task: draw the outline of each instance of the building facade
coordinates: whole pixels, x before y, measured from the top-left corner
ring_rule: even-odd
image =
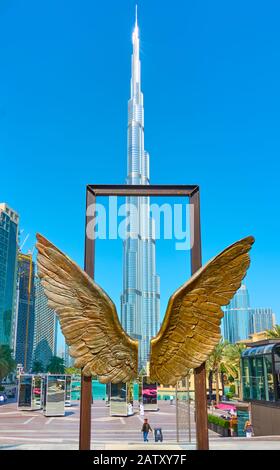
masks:
[[[18,234],[19,222],[19,215],[5,203],[1,203],[0,206],[0,344],[7,344],[14,350],[14,334],[13,332],[15,324],[16,296],[17,269]]]
[[[128,220],[127,233],[124,243],[123,256],[123,289],[121,297],[121,322],[124,328],[131,337],[139,340],[139,368],[145,367],[149,357],[150,339],[157,334],[160,323],[160,302],[159,277],[156,273],[155,238],[154,222],[150,216],[150,201],[148,197],[127,197],[126,202],[126,212]],[[139,51],[139,31],[136,12],[136,22],[133,35],[132,71],[130,99],[128,103],[127,184],[134,185],[148,185],[150,181],[149,168],[149,154],[145,151],[144,140],[144,115],[143,94],[141,90],[141,67]]]
[[[247,344],[248,348],[243,351],[241,361],[242,393],[243,400],[250,403],[252,425],[255,436],[275,435],[279,436],[280,432],[280,339],[266,339]]]
[[[35,281],[35,329],[33,349],[33,361],[40,361],[45,369],[49,365],[51,358],[56,354],[57,344],[56,346],[57,336],[57,326],[58,322],[57,317],[54,311],[48,307],[48,301],[43,289],[43,287],[38,276],[36,276]]]
[[[256,333],[264,331],[273,329],[273,328],[275,324],[275,316],[271,308],[253,308],[252,310],[251,308],[250,329],[251,329],[250,333]]]
[[[66,342],[65,344],[64,355],[64,363],[65,367],[74,367],[74,358],[72,358],[69,354],[69,347]]]
[[[18,258],[18,287],[17,304],[15,326],[15,359],[18,364],[22,364],[25,372],[29,372],[32,365],[32,358],[34,335],[35,305],[35,297],[34,272],[35,266],[32,258],[32,254],[27,254],[19,253]]]
[[[222,323],[223,338],[231,343],[235,343],[239,341],[244,340],[248,338],[251,331],[251,313],[249,295],[248,291],[244,283],[236,293],[232,300],[224,309],[224,317]]]

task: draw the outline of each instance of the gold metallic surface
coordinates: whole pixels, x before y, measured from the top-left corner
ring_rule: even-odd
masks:
[[[38,273],[50,306],[58,315],[62,331],[69,346],[69,354],[75,358],[75,367],[83,369],[84,376],[97,375],[102,383],[126,382],[138,376],[138,342],[130,338],[123,329],[119,321],[115,305],[106,293],[75,263],[42,236],[37,234],[38,261]],[[151,340],[150,379],[168,385],[174,385],[186,375],[189,369],[198,367],[203,364],[220,339],[220,325],[223,314],[221,306],[227,305],[240,286],[250,264],[249,251],[254,241],[254,237],[247,237],[235,243],[211,260],[195,274],[170,297],[163,323],[157,336]]]
[[[247,237],[228,247],[199,270],[170,297],[163,323],[157,336],[151,340],[150,376],[152,380],[168,385],[174,385],[186,375],[189,369],[198,367],[205,362],[220,339],[220,325],[223,314],[221,306],[227,305],[241,285],[243,279],[250,264],[249,251],[254,241],[254,237]]]
[[[120,324],[114,303],[104,291],[75,263],[41,235],[37,234],[38,264],[38,274],[47,297],[49,307],[56,311],[66,341],[69,346],[69,354],[75,358],[75,367],[83,369],[83,374],[87,376],[96,375],[102,383],[126,382],[138,376],[138,342],[130,338],[125,332]]]

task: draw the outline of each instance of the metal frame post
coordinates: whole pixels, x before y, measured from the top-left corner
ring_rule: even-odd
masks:
[[[189,443],[191,443],[192,434],[191,431],[191,416],[190,399],[190,385],[189,381],[190,377],[189,372],[186,378],[187,382],[187,387],[188,405],[188,431]]]
[[[87,225],[95,218],[95,210],[96,196],[185,196],[189,198],[189,202],[193,205],[193,217],[191,217],[191,240],[192,244],[191,253],[191,271],[193,275],[201,266],[201,241],[200,218],[199,189],[198,185],[88,185],[86,195],[86,216],[85,239],[85,261],[84,266],[85,270],[90,277],[94,279],[94,267],[95,241],[94,237],[87,237]],[[206,372],[204,363],[200,367],[194,370],[195,384],[195,401],[196,407],[197,449],[201,450],[205,450],[209,448],[207,413]],[[91,434],[91,413],[92,391],[92,382],[91,377],[85,377],[82,373],[81,378],[80,426],[79,450],[90,450]],[[91,215],[88,214],[88,207],[91,207]]]
[[[208,422],[207,403],[206,369],[205,363],[194,370],[195,396],[196,435],[197,450],[209,450]],[[202,266],[201,243],[200,211],[200,203],[199,190],[198,190],[192,194],[190,198],[190,202],[193,206],[191,217],[191,269],[192,275]]]
[[[90,450],[91,436],[91,415],[92,393],[92,379],[83,375],[82,370],[81,373],[80,417],[79,444],[79,450]],[[85,249],[84,268],[87,274],[92,278],[94,278],[94,262],[95,242],[94,237],[87,237],[87,228],[89,223],[95,216],[95,204],[96,200],[95,195],[87,189],[86,194],[86,213],[85,236]],[[88,210],[91,206],[91,215],[88,215]]]

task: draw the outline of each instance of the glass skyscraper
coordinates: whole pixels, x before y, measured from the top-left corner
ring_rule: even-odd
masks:
[[[251,311],[250,307],[249,294],[245,284],[242,284],[240,288],[236,293],[229,304],[224,309],[224,317],[222,323],[223,336],[225,340],[229,341],[231,343],[236,343],[237,341],[244,340],[248,338],[251,331]]]
[[[275,316],[271,308],[255,308],[251,309],[251,333],[256,333],[272,329],[275,324]]]
[[[155,233],[154,222],[150,216],[150,202],[148,197],[127,197],[126,202],[126,212],[129,220],[126,238],[124,242],[123,261],[123,291],[121,297],[121,323],[130,336],[139,340],[139,368],[145,367],[149,357],[149,349],[150,339],[157,334],[160,324],[160,306],[159,277],[156,273],[155,240]],[[134,185],[146,185],[150,184],[149,165],[149,155],[144,146],[144,117],[143,94],[141,90],[141,65],[139,55],[139,31],[136,11],[136,20],[133,37],[132,72],[130,98],[128,103],[127,184]]]
[[[250,308],[249,294],[245,284],[242,284],[229,304],[224,309],[224,317],[222,321],[222,326],[223,338],[231,343],[235,343],[242,340],[248,339],[250,334],[257,333],[272,329],[275,324],[275,316],[271,308]]]
[[[66,342],[65,344],[64,355],[64,363],[65,367],[73,367],[74,365],[74,358],[72,358],[69,354],[69,347]]]
[[[4,344],[8,345],[12,348],[14,348],[13,340],[14,338],[13,330],[14,326],[14,319],[16,304],[16,292],[17,270],[18,231],[19,219],[18,214],[4,203],[0,203],[0,208],[0,344]]]
[[[32,254],[25,254],[19,253],[18,258],[18,293],[16,317],[15,338],[15,359],[18,364],[22,364],[25,372],[29,372],[32,365],[32,358],[34,335],[35,305],[35,297],[34,272],[35,266],[32,258]]]
[[[56,355],[57,343],[56,345],[57,337],[58,320],[54,310],[50,309],[47,304],[48,301],[39,278],[36,275],[35,282],[35,329],[33,351],[33,361],[40,361],[45,369],[51,360],[52,356]]]

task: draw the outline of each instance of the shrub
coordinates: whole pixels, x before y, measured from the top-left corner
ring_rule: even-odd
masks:
[[[208,422],[214,424],[218,426],[220,426],[226,429],[228,429],[230,424],[228,420],[223,419],[215,415],[209,414],[208,415]]]

